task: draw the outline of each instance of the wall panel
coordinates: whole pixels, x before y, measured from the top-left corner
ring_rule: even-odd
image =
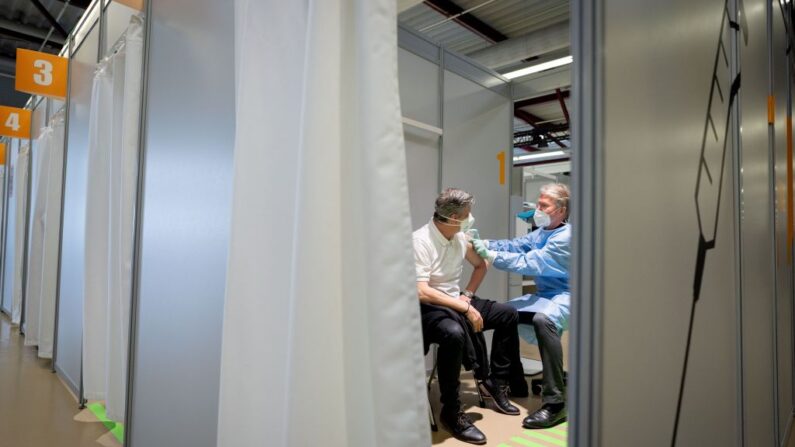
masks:
[[[58,306],[56,368],[76,393],[79,386],[81,366],[83,312],[83,300],[86,196],[89,119],[93,78],[97,59],[99,40],[99,27],[95,25],[78,48],[71,62],[70,100],[66,156],[65,160],[67,168],[65,180],[64,205],[58,300]]]
[[[648,0],[606,0],[604,4],[604,126],[602,206],[596,204],[604,223],[604,248],[601,259],[603,308],[600,318],[602,339],[601,442],[604,446],[670,446],[672,441],[691,316],[694,308],[692,341],[679,421],[677,445],[733,445],[738,434],[737,298],[735,292],[735,246],[731,131],[727,133],[731,71],[720,45],[729,53],[729,31],[724,0],[678,0],[663,2]],[[694,292],[701,219],[706,239],[714,239],[715,247],[707,252],[701,287]],[[713,81],[720,83],[721,94],[713,93]],[[707,164],[711,178],[701,170]]]
[[[442,187],[460,187],[473,194],[476,201],[472,211],[476,219],[475,226],[483,238],[496,239],[509,237],[510,206],[509,202],[510,172],[512,145],[510,130],[513,103],[510,99],[445,69],[444,78],[444,133],[442,163]],[[491,269],[478,291],[479,296],[500,301],[508,300],[507,273]],[[502,151],[505,156],[504,183],[500,184],[500,164],[497,157]],[[468,278],[472,268],[465,262],[464,278]]]
[[[229,3],[210,0],[151,1],[149,42],[148,89],[145,94],[144,175],[137,283],[137,307],[133,337],[132,390],[129,400],[127,446],[212,447],[216,445],[222,324],[230,216],[235,113],[234,100],[234,10]]]

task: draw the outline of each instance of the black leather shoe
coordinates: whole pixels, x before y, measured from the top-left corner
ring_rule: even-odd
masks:
[[[553,427],[566,421],[567,417],[567,412],[565,406],[556,412],[551,411],[551,407],[544,405],[543,407],[526,417],[523,421],[523,427],[530,429],[543,429]]]
[[[502,413],[510,415],[519,415],[520,411],[518,408],[511,404],[507,397],[507,389],[501,386],[493,380],[489,379],[481,382],[482,387],[482,391],[485,390],[484,395],[487,397],[491,397],[495,404],[497,410]]]
[[[480,445],[486,444],[487,440],[485,435],[476,427],[473,424],[469,418],[464,412],[459,410],[457,413],[446,414],[444,410],[440,416],[440,421],[443,427],[455,438],[461,441],[473,444]]]

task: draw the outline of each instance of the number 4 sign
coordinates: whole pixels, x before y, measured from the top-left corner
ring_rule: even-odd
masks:
[[[10,107],[0,106],[0,136],[5,136],[15,138],[30,139],[30,126],[31,114],[30,110],[16,108]]]
[[[68,59],[47,53],[23,49],[17,49],[15,86],[16,90],[32,94],[56,98],[65,98],[67,89]]]

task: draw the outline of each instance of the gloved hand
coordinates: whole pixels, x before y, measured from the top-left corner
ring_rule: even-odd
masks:
[[[480,239],[479,232],[477,229],[470,229],[464,233],[467,241],[478,240]]]
[[[478,239],[472,239],[473,248],[480,257],[490,262],[492,262],[496,256],[496,252],[489,250],[486,241]]]

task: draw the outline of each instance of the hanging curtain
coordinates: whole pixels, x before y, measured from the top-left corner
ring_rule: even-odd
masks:
[[[12,324],[18,325],[21,321],[23,288],[24,252],[26,244],[28,183],[30,151],[30,144],[24,144],[19,149],[15,166],[14,190],[15,196],[15,214],[14,257],[13,282]]]
[[[406,166],[398,91],[396,9],[395,0],[336,0],[310,1],[236,0],[236,128],[233,209],[223,332],[218,446],[281,445],[377,446],[385,447],[430,445],[419,308],[414,277]]]
[[[36,185],[32,190],[30,243],[26,305],[26,345],[38,345],[38,356],[42,358],[52,358],[54,333],[55,305],[60,229],[61,197],[64,138],[64,112],[60,111],[52,117],[49,126],[43,129],[37,146],[35,167],[37,171],[34,177]]]
[[[141,17],[135,16],[113,53],[100,64],[94,78],[89,130],[89,171],[86,219],[86,234],[83,360],[84,396],[88,399],[105,400],[108,418],[123,422],[126,401],[127,361],[132,283],[132,260],[135,204],[137,185],[138,140],[143,46],[143,30]]]

